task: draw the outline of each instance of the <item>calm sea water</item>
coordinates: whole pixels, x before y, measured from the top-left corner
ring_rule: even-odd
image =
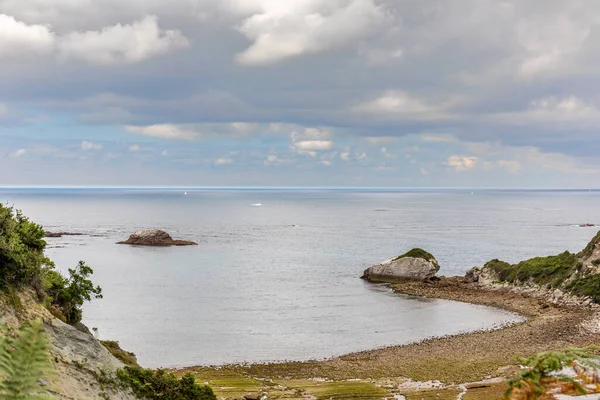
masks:
[[[496,257],[512,262],[538,255],[580,250],[597,231],[593,228],[578,228],[579,223],[600,223],[599,192],[451,191],[268,190],[189,190],[118,190],[50,190],[0,189],[0,200],[13,204],[48,230],[82,232],[88,235],[50,239],[47,252],[62,272],[82,259],[95,269],[94,281],[103,287],[105,298],[86,305],[84,323],[98,328],[101,339],[118,339],[124,348],[135,352],[143,366],[156,367],[323,358],[361,350],[416,341],[429,337],[492,327],[519,318],[499,310],[455,302],[410,298],[393,294],[386,286],[367,284],[358,278],[365,267],[419,246],[433,252],[442,266],[440,275],[456,275]],[[115,245],[136,229],[159,228],[169,231],[174,237],[198,241],[198,247],[154,248]]]

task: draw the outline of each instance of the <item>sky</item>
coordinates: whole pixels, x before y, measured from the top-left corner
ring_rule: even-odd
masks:
[[[0,0],[0,186],[272,186],[597,188],[600,175],[600,2],[594,0],[29,0]]]

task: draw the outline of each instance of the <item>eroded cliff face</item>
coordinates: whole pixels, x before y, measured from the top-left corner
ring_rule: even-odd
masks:
[[[59,399],[76,399],[103,400],[107,399],[126,400],[133,400],[137,398],[129,391],[116,386],[115,371],[125,366],[117,359],[90,333],[83,332],[63,322],[55,317],[37,301],[34,291],[27,291],[9,296],[0,294],[0,319],[10,329],[17,329],[25,322],[37,319],[43,320],[45,330],[51,345],[51,352],[54,366],[57,372],[57,376],[52,384],[52,395]],[[19,301],[14,297],[18,295]]]

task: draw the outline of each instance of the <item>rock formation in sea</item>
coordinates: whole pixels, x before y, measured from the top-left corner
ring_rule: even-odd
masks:
[[[140,245],[147,246],[179,246],[198,245],[195,242],[182,240],[174,240],[168,233],[163,230],[139,230],[134,233],[125,241],[118,242],[118,244]]]
[[[64,236],[83,236],[83,233],[60,232],[55,232],[45,231],[44,233],[45,237],[52,238],[58,238]]]
[[[374,282],[393,282],[409,280],[417,280],[422,281],[434,279],[440,267],[434,256],[427,252],[421,249],[414,249],[402,255],[367,268],[364,272],[362,278]]]

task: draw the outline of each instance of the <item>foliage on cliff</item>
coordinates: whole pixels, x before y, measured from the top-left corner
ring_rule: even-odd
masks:
[[[195,384],[195,377],[191,374],[186,374],[180,380],[173,374],[160,370],[155,371],[144,369],[137,367],[125,367],[117,372],[119,379],[126,385],[131,388],[136,395],[140,398],[152,400],[216,400],[216,397],[210,387],[203,385]]]
[[[500,281],[511,283],[520,283],[531,282],[540,285],[545,285],[549,284],[553,287],[558,287],[566,280],[576,267],[578,262],[577,255],[567,251],[556,256],[540,257],[536,257],[513,265],[496,259],[485,264],[484,268],[493,270],[497,274]]]
[[[0,204],[0,290],[7,291],[29,287],[34,288],[53,314],[65,321],[72,324],[80,321],[82,314],[81,307],[85,301],[102,297],[100,287],[94,285],[88,277],[93,274],[93,270],[82,262],[74,269],[69,269],[69,276],[65,277],[54,269],[54,264],[44,254],[46,243],[44,239],[45,232],[40,225],[32,222],[19,211]]]
[[[43,239],[44,232],[41,226],[32,222],[19,211],[15,211],[12,207],[7,207],[0,205],[0,288],[13,287],[19,288],[27,285],[38,286],[47,268],[51,268],[53,264],[43,253],[46,243]]]
[[[55,372],[50,360],[49,345],[40,321],[34,321],[30,326],[22,326],[15,338],[11,338],[4,328],[0,334],[0,398],[10,400],[52,399],[47,394],[48,388],[40,385],[40,379],[51,379]]]

